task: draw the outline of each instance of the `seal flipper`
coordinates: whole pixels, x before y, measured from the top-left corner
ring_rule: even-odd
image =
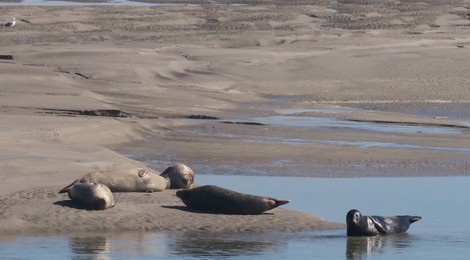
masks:
[[[74,181],[69,185],[60,190],[58,193],[66,193],[70,191],[74,184],[75,185],[78,181],[78,179]]]
[[[292,200],[276,200],[275,198],[276,205],[279,206],[284,205],[290,202]]]
[[[270,204],[272,208],[273,208],[280,207],[278,206],[284,205],[290,202],[290,200],[283,200],[271,199],[272,202]],[[273,202],[275,203],[272,203]]]
[[[374,226],[380,234],[384,235],[387,234],[387,230],[386,229],[376,218],[372,217],[369,218],[373,221]]]

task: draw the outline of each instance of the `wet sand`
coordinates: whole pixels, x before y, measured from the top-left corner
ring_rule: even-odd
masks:
[[[469,175],[469,149],[470,71],[469,3],[465,1],[443,1],[404,1],[399,4],[370,1],[319,1],[318,5],[308,5],[300,1],[282,5],[263,1],[241,6],[226,6],[213,2],[195,6],[123,7],[104,6],[84,7],[0,7],[0,15],[5,21],[15,16],[19,22],[12,28],[0,28],[1,55],[11,55],[13,59],[0,59],[0,202],[0,232],[7,233],[87,231],[92,230],[169,230],[248,231],[309,230],[344,227],[300,212],[278,209],[269,214],[251,217],[188,214],[170,190],[152,194],[118,194],[118,207],[101,212],[78,210],[59,203],[68,198],[55,192],[89,171],[137,167],[147,164],[160,172],[171,163],[182,162],[197,169],[196,174],[228,174],[325,177],[400,176],[442,176]],[[312,118],[336,119],[356,123],[380,124],[391,130],[384,131],[336,126],[303,126],[280,124],[294,116],[305,122]],[[263,119],[281,115],[285,116],[279,123],[260,123]],[[421,127],[425,130],[407,131],[393,130],[399,126]],[[129,216],[140,216],[144,223],[137,223]],[[354,145],[366,142],[380,144],[374,146]],[[302,112],[284,115],[293,109]],[[429,126],[439,130],[427,132]]]

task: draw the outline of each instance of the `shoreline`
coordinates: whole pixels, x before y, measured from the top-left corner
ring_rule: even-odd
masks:
[[[360,177],[458,175],[470,176],[468,153],[458,152],[469,147],[470,93],[467,87],[470,82],[468,63],[470,42],[467,14],[470,6],[465,2],[425,4],[428,9],[411,4],[402,9],[377,3],[365,6],[354,2],[342,4],[332,0],[316,5],[296,5],[273,8],[272,3],[241,6],[206,5],[202,6],[130,7],[123,6],[49,7],[1,6],[0,17],[17,17],[17,26],[0,30],[2,54],[13,58],[0,60],[0,148],[0,232],[22,233],[31,230],[99,230],[102,223],[106,229],[143,230],[172,228],[190,232],[206,226],[205,215],[184,226],[186,213],[162,207],[155,194],[121,194],[122,205],[102,212],[82,211],[54,204],[67,198],[54,192],[87,172],[149,166],[160,172],[171,163],[183,163],[195,168],[202,174],[258,174],[319,177]],[[267,216],[286,230],[292,217],[303,219],[308,225],[295,224],[293,230],[319,229],[337,225],[300,212],[281,210]],[[236,231],[244,228],[226,223],[224,216],[209,216],[210,220],[223,223],[213,230]],[[141,225],[128,221],[130,214],[136,214],[148,221]],[[181,205],[166,191],[163,199],[171,206]],[[254,222],[249,230],[279,229]],[[173,215],[177,211],[179,219],[161,224],[160,219]],[[234,218],[241,225],[249,225],[252,218]],[[95,217],[101,222],[86,224],[86,219]],[[130,151],[140,157],[128,158],[122,155]],[[443,126],[461,126],[453,132]],[[192,114],[204,120],[187,120]],[[133,200],[144,200],[139,209]],[[145,214],[148,206],[153,213]]]
[[[67,234],[71,232],[94,232],[98,231],[109,232],[151,231],[160,232],[189,232],[194,231],[214,233],[232,233],[291,232],[316,231],[335,229],[343,229],[346,225],[327,221],[315,216],[297,211],[278,208],[260,215],[230,215],[203,213],[188,211],[182,202],[175,196],[176,190],[168,190],[152,193],[113,193],[117,202],[115,207],[101,211],[92,211],[75,208],[66,195],[58,194],[55,188],[39,188],[0,196],[0,200],[3,209],[0,224],[0,233],[4,235],[59,234]]]

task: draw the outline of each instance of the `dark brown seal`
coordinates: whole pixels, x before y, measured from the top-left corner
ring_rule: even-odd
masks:
[[[369,236],[388,235],[393,234],[402,233],[406,232],[409,228],[411,224],[421,219],[421,216],[408,216],[410,215],[396,216],[385,217],[379,216],[363,216],[360,211],[353,209],[348,212],[346,217],[347,231],[347,236]]]
[[[290,200],[279,200],[272,198],[245,194],[212,185],[206,185],[199,187],[177,191],[176,196],[182,200],[182,201],[188,208],[205,211],[213,213],[245,215],[256,215],[272,209],[290,202]]]
[[[194,181],[194,171],[189,167],[183,164],[176,164],[169,167],[159,175],[163,177],[169,178],[170,182],[170,188],[173,189],[187,189],[191,187],[193,185]]]

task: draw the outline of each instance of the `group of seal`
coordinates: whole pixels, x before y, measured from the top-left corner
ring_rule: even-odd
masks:
[[[193,210],[222,214],[253,215],[259,214],[290,202],[289,200],[279,200],[274,198],[245,194],[223,188],[213,185],[207,185],[194,187],[194,171],[189,167],[183,164],[176,164],[167,168],[159,175],[151,170],[142,168],[113,171],[102,171],[89,173],[74,181],[70,184],[59,191],[59,193],[64,193],[68,192],[69,198],[74,202],[88,209],[97,210],[102,210],[114,206],[113,192],[154,192],[162,191],[166,189],[182,189],[176,192],[176,196],[189,208]]]
[[[181,164],[176,164],[169,167],[160,175],[150,169],[140,168],[136,168],[112,171],[100,171],[88,173],[60,190],[59,193],[68,193],[70,199],[76,203],[86,208],[95,210],[106,209],[114,205],[113,192],[159,192],[172,187],[178,188],[181,187],[190,187],[194,181],[194,172],[188,166]]]
[[[68,192],[69,198],[73,201],[88,209],[101,210],[115,206],[112,192],[156,192],[168,189],[181,189],[176,192],[176,196],[191,210],[220,214],[253,215],[258,215],[290,202],[290,200],[281,200],[273,198],[241,193],[213,185],[207,185],[194,187],[194,171],[189,167],[183,164],[176,164],[167,168],[159,175],[152,170],[141,168],[113,171],[105,171],[89,173],[74,181],[69,185],[60,190],[59,193]],[[412,224],[423,217],[406,215],[385,217],[381,216],[363,216],[360,211],[353,209],[346,214],[347,236],[375,236],[396,234],[406,232]]]
[[[105,171],[91,172],[76,180],[69,185],[60,190],[59,193],[64,193],[69,191],[76,183],[89,183],[89,182],[102,184],[107,186],[112,192],[158,192],[167,189],[170,185],[170,179],[160,176],[151,170],[142,168],[135,168],[133,169],[129,169],[113,171]]]

